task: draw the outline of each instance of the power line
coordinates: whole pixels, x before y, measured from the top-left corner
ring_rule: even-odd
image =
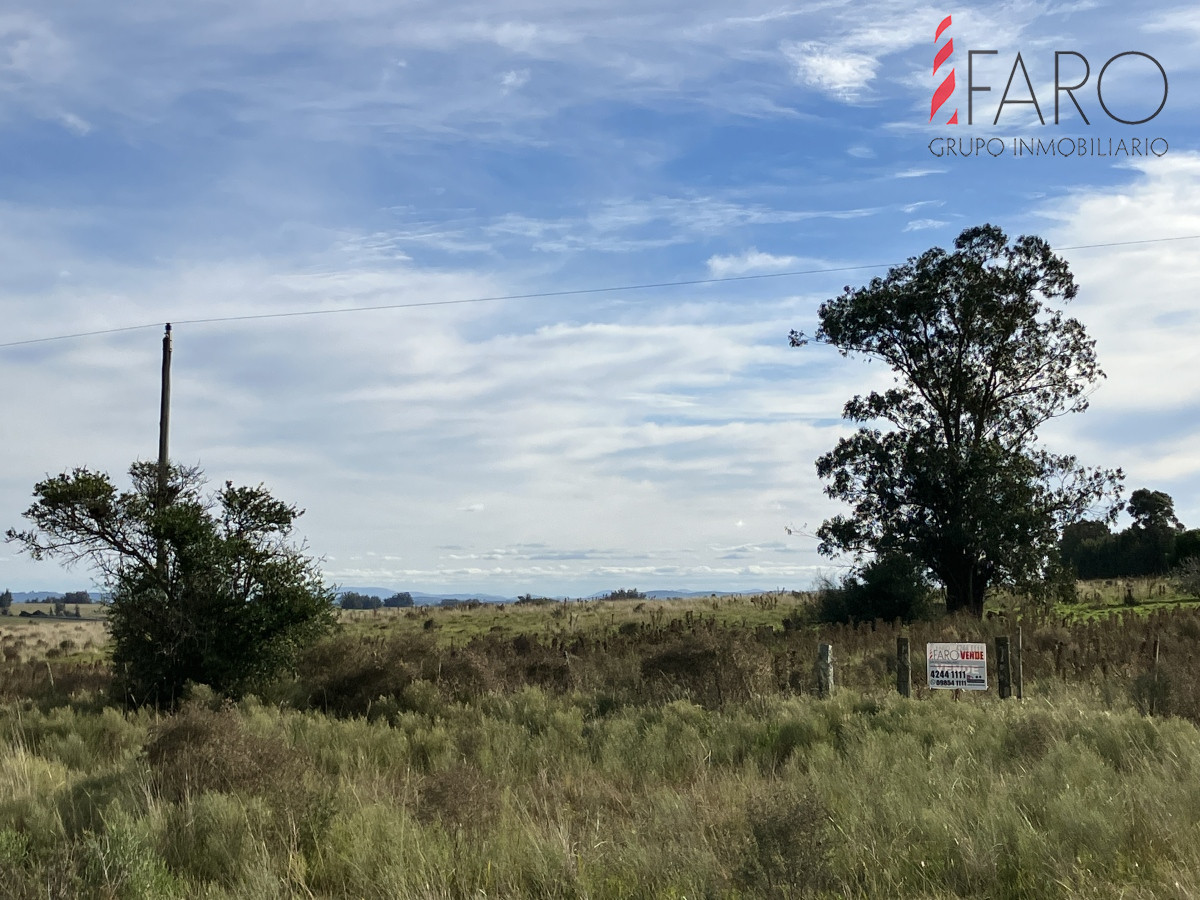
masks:
[[[121,327],[91,331],[66,334],[49,337],[8,342],[0,344],[0,349],[26,345],[88,337],[114,334],[161,327],[162,323],[155,323]]]
[[[173,325],[195,325],[328,315],[508,301],[576,296],[674,287],[707,285],[893,267],[898,263],[882,263],[709,278],[624,285],[446,300],[422,301],[393,304],[306,310],[186,319],[171,319]],[[0,343],[0,349],[135,331],[161,327],[161,322],[150,323]],[[1199,239],[1200,234],[1100,243],[1053,248],[1054,252],[1150,244]]]
[[[446,300],[424,301],[381,305],[304,310],[188,319],[171,319],[173,326],[208,324],[337,314],[419,308],[530,299],[561,297],[684,286],[689,286],[860,270],[886,267],[893,264],[876,264],[712,278],[601,287]],[[160,322],[147,324],[0,343],[0,349],[4,348],[162,327]]]

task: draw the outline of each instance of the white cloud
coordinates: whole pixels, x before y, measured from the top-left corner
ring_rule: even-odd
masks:
[[[1182,153],[1134,170],[1054,166],[1023,169],[1019,186],[969,160],[935,170],[923,147],[883,119],[908,115],[916,131],[927,117],[934,14],[895,0],[782,8],[773,0],[689,4],[461,1],[400,7],[385,0],[347,0],[336,5],[255,0],[221,4],[114,5],[97,17],[70,3],[0,14],[0,114],[13,147],[53,147],[26,157],[8,195],[39,199],[0,205],[0,316],[7,340],[152,322],[322,309],[328,316],[177,327],[173,449],[215,476],[267,485],[309,510],[299,524],[343,584],[360,574],[402,589],[485,588],[499,578],[523,593],[632,577],[718,588],[747,580],[805,581],[817,561],[810,541],[777,547],[785,522],[818,521],[837,507],[823,496],[811,462],[847,430],[837,416],[847,396],[888,381],[887,374],[817,346],[788,350],[787,330],[811,325],[818,302],[868,272],[348,314],[336,310],[689,279],[702,259],[715,277],[899,260],[926,243],[904,232],[985,215],[1015,217],[1039,190],[1060,245],[1199,229],[1196,177]],[[1189,244],[1071,254],[1083,289],[1075,310],[1095,334],[1110,378],[1065,444],[1102,458],[1134,453],[1131,433],[1169,429],[1156,444],[1136,445],[1138,471],[1188,484],[1193,430],[1177,411],[1198,402],[1189,379],[1162,376],[1168,364],[1186,371],[1197,338],[1191,287],[1199,277]],[[159,324],[142,331],[0,352],[10,438],[0,483],[0,509],[16,525],[35,479],[83,462],[116,472],[155,451]],[[956,13],[955,44],[983,46],[1036,30],[1042,47],[1062,21],[1020,5]],[[835,117],[808,112],[796,78],[822,94],[874,105]],[[6,571],[58,587],[62,574],[20,559]],[[1062,201],[1065,184],[1092,183]],[[1096,30],[1123,20],[1113,7]]]
[[[1166,12],[1155,14],[1141,26],[1142,30],[1150,34],[1186,35],[1194,45],[1200,42],[1200,11],[1192,7],[1180,7]]]
[[[605,200],[580,219],[539,220],[521,216],[506,216],[483,229],[490,234],[516,235],[531,238],[533,249],[551,252],[599,251],[623,253],[684,243],[702,236],[717,237],[742,228],[805,222],[820,219],[843,220],[866,218],[879,213],[880,207],[815,208],[803,209],[783,208],[746,200],[735,195],[715,196],[659,196],[646,199]],[[723,263],[721,255],[713,255],[717,266],[738,266],[733,256]],[[769,265],[766,253],[748,262]]]
[[[781,44],[781,50],[794,67],[797,80],[808,86],[829,94],[839,100],[850,102],[856,101],[864,95],[875,76],[879,63],[874,57],[853,51],[841,50],[829,45],[814,41],[794,42],[789,41]]]
[[[895,172],[892,177],[899,179],[919,178],[944,173],[944,169],[925,167],[917,167],[915,168],[909,168]]]
[[[92,130],[92,126],[82,118],[70,112],[60,112],[54,116],[60,122],[69,130],[80,136],[86,135]]]
[[[714,255],[707,260],[708,270],[713,277],[727,277],[759,272],[768,272],[783,271],[797,267],[801,261],[799,257],[791,256],[779,256],[759,251],[755,247],[737,255]]]
[[[527,68],[520,70],[510,70],[506,72],[501,76],[500,83],[506,92],[518,90],[529,82],[530,78],[530,72]]]
[[[70,52],[68,43],[49,22],[37,15],[21,12],[0,13],[0,86],[13,77],[36,83],[55,82],[66,76],[70,69]]]
[[[1200,479],[1200,432],[1183,411],[1200,408],[1200,381],[1187,375],[1194,369],[1200,340],[1200,316],[1196,315],[1195,285],[1200,282],[1200,260],[1194,239],[1064,251],[1081,290],[1069,311],[1080,319],[1097,342],[1097,357],[1108,376],[1094,396],[1088,413],[1059,422],[1055,429],[1065,444],[1089,449],[1090,461],[1126,468],[1133,487],[1151,481],[1182,497],[1185,522],[1200,513],[1195,497]],[[1052,246],[1098,245],[1200,234],[1200,154],[1172,151],[1169,156],[1129,165],[1127,183],[1120,188],[1078,190],[1059,202],[1040,206]]]
[[[260,482],[309,510],[300,524],[311,545],[329,556],[328,575],[346,585],[371,573],[400,588],[418,575],[442,586],[506,582],[514,590],[537,589],[522,578],[572,585],[619,574],[672,577],[701,588],[744,572],[710,565],[708,546],[728,527],[728,503],[737,505],[746,534],[775,535],[800,455],[809,456],[830,437],[797,420],[838,392],[824,367],[814,368],[803,396],[776,387],[759,394],[755,366],[808,367],[813,359],[781,346],[791,301],[768,318],[736,325],[686,314],[678,324],[597,321],[520,330],[505,328],[505,308],[453,307],[233,324],[176,326],[172,449],[182,459],[201,462],[215,479]],[[77,287],[46,304],[41,326],[24,314],[30,334],[52,333],[64,314],[80,329],[163,318],[179,320],[259,311],[383,304],[413,298],[493,295],[509,292],[468,273],[429,272],[406,262],[379,268],[374,235],[340,237],[322,272],[279,271],[249,263],[103,272],[76,261]],[[39,440],[12,447],[0,491],[4,508],[16,509],[37,477],[84,462],[117,474],[152,446],[159,340],[155,330],[37,348],[38,389],[11,399],[7,414],[13,422],[39,422]],[[467,553],[489,553],[521,543],[545,543],[554,563],[513,567],[497,557],[468,568],[439,559],[436,546],[463,543]],[[15,384],[27,377],[33,356],[0,354],[0,378]],[[675,546],[662,566],[623,565],[639,549],[662,548],[665,534]],[[797,563],[773,568],[770,549],[745,560],[782,581]],[[617,554],[616,564],[597,574],[595,553]],[[368,547],[379,555],[369,568],[350,561]],[[64,398],[48,417],[42,392]],[[571,546],[596,548],[588,557],[560,550]],[[124,297],[121,312],[109,296],[118,284]],[[67,435],[88,434],[86,450]],[[402,548],[403,563],[382,561]],[[709,486],[697,495],[697,477]]]
[[[909,220],[904,227],[904,232],[908,232],[924,230],[942,227],[950,223],[944,220],[927,218]]]

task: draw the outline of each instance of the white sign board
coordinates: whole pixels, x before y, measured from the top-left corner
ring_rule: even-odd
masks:
[[[976,690],[987,690],[987,680],[986,643],[927,643],[927,676],[929,688]]]

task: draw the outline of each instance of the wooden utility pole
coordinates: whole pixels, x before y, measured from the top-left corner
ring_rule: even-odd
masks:
[[[168,485],[169,457],[170,379],[172,347],[171,325],[167,322],[162,343],[162,362],[158,460],[158,499],[160,504],[164,502]]]
[[[170,408],[170,371],[172,351],[171,323],[166,323],[162,346],[161,388],[157,484],[157,493],[155,501],[156,511],[160,511],[166,506],[169,481],[169,430]],[[160,536],[157,543],[157,568],[160,576],[165,580],[167,567],[166,550],[163,540]]]

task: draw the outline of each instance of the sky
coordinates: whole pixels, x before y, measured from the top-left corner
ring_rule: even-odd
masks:
[[[80,465],[109,472],[122,485],[131,461],[156,457],[162,323],[174,322],[171,457],[204,468],[212,482],[259,484],[306,510],[296,531],[332,583],[416,591],[580,596],[617,588],[700,590],[803,589],[848,562],[818,556],[812,530],[842,507],[824,496],[813,462],[851,428],[839,418],[846,399],[888,382],[887,372],[825,346],[788,347],[790,329],[815,330],[819,303],[979,224],[1045,237],[1069,262],[1080,289],[1069,310],[1094,336],[1105,378],[1084,414],[1054,420],[1041,433],[1048,448],[1127,473],[1126,493],[1141,486],[1169,492],[1184,523],[1200,526],[1200,312],[1200,10],[1191,3],[1017,2],[945,6],[884,2],[493,0],[486,1],[122,0],[101,4],[8,0],[0,9],[0,527],[20,527],[36,481]],[[0,586],[17,591],[95,588],[91,572],[31,560],[0,544]],[[932,95],[953,68],[956,89],[932,116]],[[951,40],[953,52],[934,75],[934,55]]]

